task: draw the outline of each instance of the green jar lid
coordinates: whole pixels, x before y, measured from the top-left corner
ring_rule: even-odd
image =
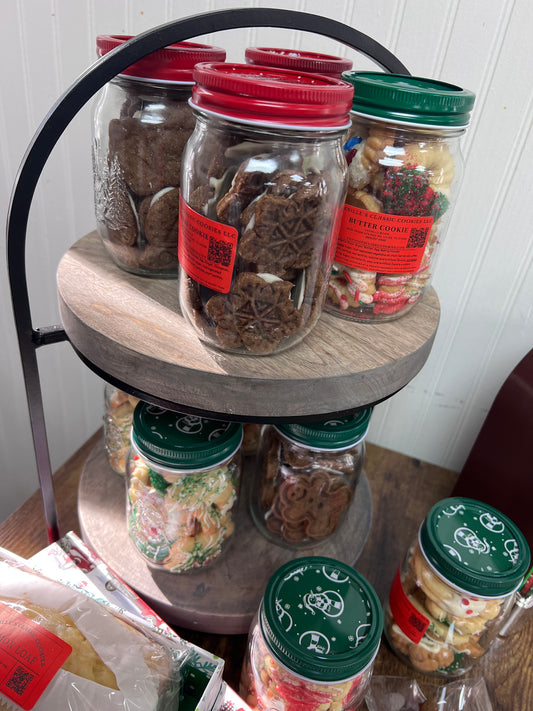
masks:
[[[378,72],[359,72],[355,71],[342,73],[342,79],[354,85],[353,111],[365,115],[387,120],[431,126],[450,127],[468,126],[476,95],[470,91],[448,83],[419,77]]]
[[[530,551],[525,537],[513,522],[502,513],[488,505],[469,498],[453,497],[441,501],[434,505],[420,528],[419,538],[422,550],[428,561],[440,575],[456,586],[470,593],[488,597],[506,596],[517,588],[529,568],[530,560]]]
[[[322,421],[301,423],[293,423],[276,425],[276,429],[283,435],[296,443],[310,448],[332,450],[345,449],[355,445],[367,435],[372,408],[367,408],[354,414],[326,419]]]
[[[363,670],[374,658],[378,650],[383,627],[383,616],[380,601],[372,586],[354,569],[343,563],[327,557],[304,557],[290,561],[277,570],[269,580],[261,606],[260,623],[264,640],[275,658],[291,671],[313,681],[336,682],[351,678]]]
[[[132,424],[132,440],[142,454],[159,465],[184,469],[202,469],[217,465],[231,456],[240,446],[243,433],[241,424],[212,420],[196,416],[173,412],[141,401],[135,407]]]

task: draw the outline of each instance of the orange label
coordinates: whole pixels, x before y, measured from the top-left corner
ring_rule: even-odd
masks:
[[[405,592],[401,583],[400,572],[399,568],[392,583],[389,595],[389,603],[394,621],[406,636],[417,645],[422,638],[430,623],[429,619],[422,614],[410,601]]]
[[[0,602],[0,692],[6,697],[27,710],[33,707],[56,673],[72,652],[72,647],[61,639],[19,612]]]
[[[374,272],[398,274],[416,272],[421,264],[429,233],[433,223],[433,217],[399,216],[369,211],[346,204],[344,209],[335,257],[335,261],[348,267]]]
[[[228,293],[230,288],[238,240],[238,232],[234,227],[212,220],[192,210],[180,196],[178,254],[180,264],[189,277],[201,284],[220,293]]]

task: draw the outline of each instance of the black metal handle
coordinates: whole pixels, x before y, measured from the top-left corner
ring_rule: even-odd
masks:
[[[33,330],[25,267],[25,246],[28,217],[36,185],[50,153],[70,121],[93,95],[110,80],[133,63],[168,45],[212,32],[249,27],[276,27],[299,30],[323,35],[346,45],[367,56],[386,71],[403,74],[410,74],[402,63],[384,47],[368,36],[342,23],[317,15],[282,9],[248,8],[210,12],[167,23],[142,33],[105,55],[88,68],[54,104],[38,129],[27,149],[16,178],[9,206],[7,224],[7,260],[13,309],[26,389],[32,431],[49,539],[51,543],[59,537],[43,408],[36,353],[36,349],[41,345],[67,339],[65,332],[55,326],[53,338],[42,338],[43,329]]]

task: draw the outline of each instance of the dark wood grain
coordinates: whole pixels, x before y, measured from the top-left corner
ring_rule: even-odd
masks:
[[[179,311],[177,280],[150,279],[125,273],[110,260],[95,232],[75,243],[61,260],[57,275],[58,296],[62,324],[73,346],[89,365],[121,382],[134,384],[139,391],[172,403],[214,414],[256,419],[309,417],[363,407],[386,398],[406,385],[420,371],[430,352],[440,317],[440,308],[436,292],[430,288],[420,303],[401,319],[387,323],[359,324],[324,313],[314,330],[301,343],[282,353],[262,357],[222,353],[204,345]],[[312,399],[301,395],[313,392]]]
[[[366,471],[373,497],[373,515],[369,538],[355,566],[375,587],[382,600],[386,595],[397,565],[431,505],[452,492],[458,474],[370,444],[367,448]],[[480,659],[470,674],[472,678],[485,678],[494,711],[530,711],[533,707],[533,618],[515,635],[495,642],[489,653]],[[39,493],[35,493],[25,504],[0,525],[0,545],[27,558],[48,544]],[[80,533],[77,517],[77,499],[80,476],[86,459],[94,449],[103,434],[96,432],[54,476],[61,531],[73,530]],[[246,635],[217,635],[176,628],[183,637],[225,659],[224,677],[236,690],[246,643]],[[375,674],[416,677],[422,686],[435,681],[407,668],[383,643],[375,663]]]

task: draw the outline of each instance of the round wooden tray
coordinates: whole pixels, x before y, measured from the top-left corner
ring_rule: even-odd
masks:
[[[439,301],[433,289],[406,315],[394,322],[359,324],[324,313],[315,328],[300,344],[280,354],[261,357],[221,353],[204,345],[179,311],[177,280],[153,279],[132,275],[116,267],[94,231],[81,239],[68,250],[59,264],[57,279],[59,306],[63,326],[72,345],[89,367],[115,384],[125,384],[142,399],[188,411],[231,419],[263,421],[302,419],[357,409],[381,401],[404,387],[421,370],[430,352],[440,317]]]
[[[106,563],[110,568],[132,588],[167,622],[184,628],[222,634],[246,634],[269,578],[277,568],[290,559],[310,555],[325,555],[353,565],[362,551],[370,530],[372,502],[367,476],[362,474],[348,517],[336,536],[316,547],[302,551],[291,551],[268,541],[256,528],[248,512],[246,484],[254,474],[252,463],[247,461],[243,474],[243,488],[236,517],[236,531],[228,548],[213,565],[181,574],[175,574],[148,567],[128,536],[125,509],[126,496],[124,479],[110,468],[101,439],[88,458],[79,481],[78,514],[83,539]]]

